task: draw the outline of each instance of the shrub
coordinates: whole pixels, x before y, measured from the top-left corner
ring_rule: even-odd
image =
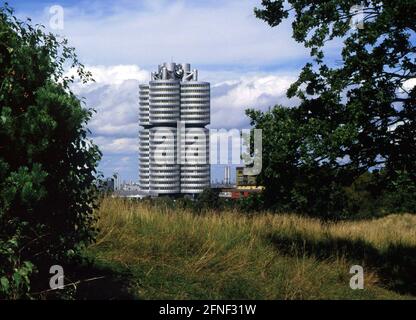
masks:
[[[209,209],[213,210],[220,209],[221,207],[221,203],[219,195],[219,192],[215,190],[210,188],[206,188],[199,194],[198,195],[196,199],[195,208],[197,211],[201,211]]]
[[[92,115],[92,110],[84,108],[81,101],[72,93],[69,87],[74,78],[64,76],[67,67],[73,67],[82,81],[88,81],[91,76],[79,62],[73,48],[67,47],[67,41],[45,33],[39,26],[30,26],[30,21],[23,22],[14,17],[12,9],[6,5],[0,11],[0,231],[0,298],[21,298],[28,294],[34,275],[50,263],[62,264],[69,259],[76,256],[80,249],[95,239],[96,231],[93,227],[95,219],[93,213],[96,197],[96,166],[101,156],[97,147],[88,140],[85,125]],[[41,285],[47,287],[48,281]]]

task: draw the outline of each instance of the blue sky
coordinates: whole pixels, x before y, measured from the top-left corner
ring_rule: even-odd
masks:
[[[309,57],[308,51],[292,39],[290,20],[275,28],[271,28],[264,22],[254,17],[253,8],[259,6],[260,0],[196,1],[152,0],[86,1],[65,0],[47,1],[10,0],[9,4],[16,9],[19,18],[31,17],[34,22],[44,24],[48,29],[51,16],[48,9],[55,4],[64,8],[64,30],[50,30],[69,39],[70,44],[76,48],[80,59],[93,73],[96,83],[85,86],[74,84],[74,91],[85,98],[88,106],[95,108],[97,112],[90,123],[91,137],[100,147],[105,155],[99,167],[107,177],[117,171],[122,179],[136,181],[138,176],[138,124],[138,83],[148,80],[150,71],[156,69],[158,64],[166,61],[187,62],[199,70],[200,79],[211,82],[212,103],[211,128],[249,128],[249,122],[243,111],[248,108],[258,108],[264,110],[278,103],[290,106],[296,105],[296,101],[287,99],[285,92]],[[223,168],[214,167],[212,180],[222,180]]]

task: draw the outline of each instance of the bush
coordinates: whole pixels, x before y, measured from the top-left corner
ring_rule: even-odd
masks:
[[[81,102],[71,91],[69,87],[74,78],[64,77],[66,67],[74,67],[82,81],[89,81],[90,75],[79,62],[73,48],[67,47],[67,41],[45,33],[38,26],[34,27],[28,22],[23,22],[14,17],[12,8],[6,6],[0,9],[0,215],[0,298],[20,298],[28,295],[34,275],[42,269],[54,264],[61,264],[77,255],[80,249],[95,239],[96,231],[93,227],[95,220],[93,213],[96,197],[96,166],[101,156],[97,147],[88,140],[85,125],[92,115],[92,111],[83,107]],[[47,290],[48,280],[40,285]]]
[[[387,212],[406,213],[416,213],[416,175],[408,172],[402,171],[398,171],[396,174],[395,180],[390,183],[387,188],[382,199],[382,204],[383,208],[385,208]]]
[[[216,210],[221,208],[220,198],[219,196],[219,192],[215,190],[210,188],[206,188],[199,194],[198,194],[195,205],[195,209],[200,211],[207,210]]]
[[[239,211],[246,213],[259,213],[263,210],[265,210],[264,201],[262,194],[252,194],[247,197],[241,198],[237,200],[235,205]]]

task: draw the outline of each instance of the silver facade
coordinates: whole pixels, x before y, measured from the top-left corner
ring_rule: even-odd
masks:
[[[181,163],[181,175],[180,179],[181,185],[181,193],[188,193],[193,194],[202,192],[204,188],[210,186],[210,166],[208,165],[209,161],[209,133],[208,129],[195,127],[196,128],[185,128],[185,140],[181,145],[182,149],[181,156],[182,156]]]
[[[180,166],[177,160],[177,154],[176,150],[177,146],[177,130],[173,127],[158,127],[150,128],[150,191],[153,193],[162,194],[181,193],[180,178]]]
[[[180,114],[180,82],[173,79],[171,80],[158,80],[150,81],[149,102],[149,108],[150,124],[155,126],[175,123],[179,120]]]
[[[151,73],[151,82],[139,85],[139,120],[142,127],[139,136],[139,160],[140,164],[139,183],[142,189],[155,194],[193,194],[201,192],[210,185],[209,146],[209,134],[205,126],[210,123],[210,83],[198,81],[198,72],[195,68],[191,71],[190,64],[163,63],[156,72]],[[185,127],[178,132],[177,125],[179,120]]]
[[[202,126],[209,124],[210,120],[210,87],[209,83],[196,81],[189,81],[181,84],[180,100],[181,102],[180,114],[181,120],[186,122],[189,126],[195,125]]]
[[[148,126],[150,125],[149,118],[149,85],[144,85],[144,84],[139,86],[139,114],[140,124],[143,126]]]
[[[139,149],[139,162],[140,166],[139,177],[139,184],[142,190],[149,190],[150,186],[150,162],[149,164],[150,156],[150,146],[149,133],[149,129],[143,129],[139,131],[139,142],[140,140]]]

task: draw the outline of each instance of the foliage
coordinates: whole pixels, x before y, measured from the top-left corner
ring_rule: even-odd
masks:
[[[343,1],[263,0],[261,8],[255,8],[255,15],[273,27],[279,25],[284,19],[293,18],[293,38],[310,49],[311,61],[305,65],[297,80],[287,92],[289,97],[298,97],[301,101],[300,105],[291,111],[279,106],[264,114],[249,109],[248,114],[256,127],[263,128],[263,141],[270,144],[271,150],[265,145],[264,174],[259,180],[276,193],[275,199],[301,209],[308,208],[317,214],[321,209],[325,214],[340,209],[339,204],[345,201],[340,190],[351,185],[358,177],[376,168],[383,169],[382,177],[385,181],[380,185],[385,189],[398,188],[400,182],[395,180],[405,174],[407,181],[406,188],[414,190],[416,182],[416,87],[410,83],[416,76],[416,48],[414,44],[416,33],[416,3],[412,1],[387,1],[374,0],[362,1],[364,28],[351,29],[350,20],[357,18],[352,10],[357,1]],[[343,45],[340,55],[340,62],[335,65],[327,57],[329,42],[342,40]],[[408,202],[407,209],[416,212],[416,207]],[[332,201],[331,205],[325,206],[325,200]],[[270,194],[268,200],[273,201]]]
[[[199,194],[198,194],[195,205],[195,208],[199,210],[219,209],[221,205],[220,202],[219,192],[215,190],[210,188],[206,188]]]
[[[252,193],[254,194],[251,194],[247,197],[242,197],[236,200],[231,200],[230,203],[229,208],[231,208],[235,207],[239,212],[251,214],[260,212],[266,208],[264,204],[264,197],[260,194]]]
[[[377,170],[366,171],[356,177],[347,167],[333,166],[329,163],[313,160],[308,152],[304,151],[304,141],[311,137],[311,132],[319,129],[313,127],[314,120],[304,121],[301,108],[286,108],[282,106],[277,106],[266,112],[255,110],[246,110],[253,126],[263,130],[263,171],[258,175],[259,184],[266,186],[263,196],[264,207],[281,212],[295,212],[323,218],[340,219],[362,218],[387,214],[393,212],[416,212],[415,197],[415,186],[409,173],[397,171],[394,175],[385,168]]]
[[[334,217],[342,208],[343,197],[340,182],[348,184],[349,176],[342,176],[341,172],[336,175],[329,165],[316,163],[306,154],[302,152],[304,137],[307,132],[314,129],[309,123],[303,124],[298,108],[287,109],[281,106],[277,106],[268,112],[262,112],[255,110],[246,110],[251,120],[252,125],[262,130],[263,138],[263,169],[258,178],[260,184],[266,187],[263,195],[265,206],[281,212],[296,212],[304,214]]]
[[[412,179],[412,175],[406,172],[397,172],[397,176],[387,187],[385,193],[383,205],[390,212],[416,212],[416,187]]]
[[[30,289],[30,282],[35,272],[45,267],[49,268],[51,261],[61,264],[77,254],[79,250],[94,239],[96,232],[93,226],[95,220],[93,211],[96,195],[94,184],[96,177],[95,167],[101,156],[97,146],[88,140],[85,125],[92,115],[92,110],[86,109],[69,88],[75,77],[65,77],[65,70],[71,67],[76,69],[79,77],[84,82],[90,80],[91,76],[79,62],[73,48],[67,47],[67,41],[45,33],[41,26],[32,26],[29,21],[23,22],[14,17],[13,10],[6,4],[0,11],[0,231],[0,298],[23,298]],[[48,288],[48,283],[42,283],[42,288]]]

